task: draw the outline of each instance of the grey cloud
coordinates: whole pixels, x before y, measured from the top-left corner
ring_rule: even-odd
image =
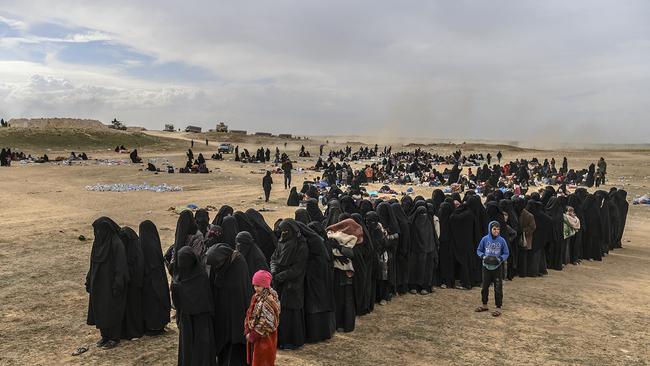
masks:
[[[369,1],[354,2],[334,1],[324,2],[278,1],[264,3],[199,1],[185,4],[170,0],[153,3],[125,1],[100,1],[88,2],[61,0],[55,9],[43,1],[5,1],[4,12],[25,15],[24,22],[58,21],[108,34],[116,41],[163,61],[182,62],[207,69],[219,76],[219,82],[194,82],[183,86],[183,97],[154,95],[155,104],[144,106],[131,105],[127,99],[103,96],[96,98],[96,113],[86,107],[86,113],[101,115],[108,105],[150,127],[159,128],[160,119],[176,118],[178,123],[202,123],[210,128],[216,120],[228,120],[243,128],[303,133],[368,133],[395,130],[398,135],[461,138],[482,138],[538,141],[542,140],[596,142],[646,142],[650,127],[647,123],[650,73],[650,3],[643,1],[445,1],[411,2]]]

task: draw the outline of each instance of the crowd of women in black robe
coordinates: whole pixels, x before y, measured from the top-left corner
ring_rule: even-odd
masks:
[[[339,151],[331,151],[325,161],[320,156],[313,169],[322,173],[322,179],[330,185],[347,185],[358,191],[363,183],[376,182],[401,184],[424,183],[433,186],[458,184],[471,189],[478,188],[489,193],[497,189],[521,189],[522,195],[530,186],[549,185],[579,185],[589,187],[605,183],[606,163],[602,157],[598,162],[598,169],[593,163],[587,168],[579,170],[569,169],[567,158],[563,158],[561,166],[557,166],[554,158],[541,162],[535,157],[529,160],[519,159],[501,164],[502,151],[497,152],[498,160],[492,165],[492,154],[472,153],[465,156],[460,149],[448,155],[437,154],[418,148],[413,151],[401,151],[392,153],[392,147],[384,147],[384,152],[379,152],[376,144],[374,148],[362,147],[357,152],[353,152],[351,146]],[[381,159],[358,169],[353,169],[351,162],[375,158]],[[440,171],[434,167],[440,164],[452,165]],[[470,167],[479,166],[475,172]]]
[[[178,364],[244,365],[246,361],[243,321],[252,294],[251,277],[259,269],[270,269],[282,308],[278,333],[278,348],[292,349],[331,338],[336,331],[348,332],[354,330],[354,318],[372,312],[376,304],[386,305],[394,296],[409,294],[429,295],[436,286],[451,288],[470,288],[481,283],[481,263],[474,250],[492,220],[500,222],[502,235],[507,241],[511,254],[506,266],[506,278],[543,276],[550,270],[560,270],[569,263],[577,264],[582,260],[601,260],[611,249],[620,248],[628,207],[625,190],[596,191],[592,194],[582,187],[569,194],[550,187],[523,196],[496,191],[487,195],[485,202],[471,190],[462,197],[457,193],[446,195],[437,188],[431,198],[404,196],[399,200],[356,200],[347,192],[331,188],[326,196],[327,208],[323,213],[314,197],[290,219],[278,220],[272,230],[259,212],[252,209],[242,213],[224,205],[211,222],[207,210],[183,211],[179,216],[174,244],[163,254],[155,225],[147,220],[140,225],[139,236],[129,227],[122,228],[104,216],[93,223],[95,234],[86,286],[89,293],[88,323],[99,327],[102,338],[97,345],[110,348],[119,341],[162,332],[170,317],[169,289],[164,269],[165,263],[172,278],[171,291],[179,332]],[[352,222],[362,228],[363,244],[346,249],[327,232],[329,227]],[[563,232],[563,215],[570,205],[582,224],[575,235],[565,239]],[[339,270],[337,264],[352,262],[353,273]]]
[[[86,279],[86,291],[90,294],[87,323],[100,329],[101,338],[96,345],[100,347],[113,348],[123,339],[132,339],[141,337],[145,334],[152,335],[162,334],[166,325],[170,320],[170,311],[171,307],[169,290],[159,236],[156,226],[149,220],[140,223],[139,235],[130,227],[122,228],[109,218],[101,217],[93,223],[95,237],[91,253],[90,266]]]

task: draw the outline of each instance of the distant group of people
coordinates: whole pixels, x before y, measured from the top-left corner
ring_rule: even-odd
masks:
[[[313,188],[307,188],[305,206],[297,209],[293,217],[277,220],[272,229],[257,210],[237,211],[227,205],[222,206],[212,221],[207,210],[183,211],[178,218],[174,243],[163,253],[153,223],[141,223],[139,239],[133,230],[120,227],[109,219],[101,218],[94,222],[95,234],[87,285],[90,296],[88,324],[97,325],[102,335],[101,346],[111,348],[121,339],[137,337],[147,331],[159,332],[169,320],[169,307],[175,307],[179,334],[178,364],[262,365],[273,364],[276,349],[294,349],[331,338],[335,332],[354,331],[356,318],[372,312],[376,305],[387,305],[394,297],[408,294],[430,295],[436,287],[467,289],[481,285],[481,304],[475,311],[487,311],[489,287],[494,286],[496,308],[491,315],[500,316],[503,303],[502,281],[522,277],[539,277],[584,260],[601,260],[613,249],[620,248],[628,210],[625,190],[613,188],[590,193],[584,188],[577,188],[574,192],[549,186],[523,195],[497,190],[486,195],[484,203],[475,191],[447,194],[436,188],[430,198],[405,195],[400,200],[364,199],[354,198],[350,191],[333,186],[322,191],[326,208],[324,212]],[[165,267],[172,278],[170,303]],[[143,317],[156,314],[148,323]]]
[[[379,152],[376,144],[374,148],[364,147],[353,153],[351,147],[338,151],[331,151],[326,162],[320,156],[313,169],[321,173],[324,181],[329,185],[343,185],[352,186],[358,189],[361,184],[379,182],[386,184],[425,184],[431,186],[449,185],[461,192],[467,188],[476,189],[487,194],[499,189],[508,189],[515,190],[517,194],[525,194],[530,186],[559,185],[591,186],[604,184],[607,164],[602,156],[596,165],[592,163],[588,169],[576,170],[568,168],[567,157],[563,158],[562,165],[557,169],[554,157],[550,161],[545,158],[542,164],[536,157],[530,160],[518,159],[501,165],[502,154],[499,150],[496,155],[497,163],[491,166],[492,154],[474,154],[464,155],[460,149],[449,155],[441,155],[425,151],[419,148],[409,152],[405,151],[392,153],[392,147],[384,147],[384,152]],[[362,168],[353,169],[352,164],[355,160],[372,158],[379,157],[381,161],[366,165]],[[439,172],[434,166],[440,164],[452,165]],[[475,173],[471,167],[479,165]],[[465,173],[463,166],[469,167]]]
[[[251,155],[248,149],[244,149],[240,154],[239,150],[239,146],[236,146],[234,150],[235,160],[236,161],[244,163],[259,163],[270,162],[271,158],[271,152],[269,148],[263,149],[265,148],[260,148],[256,151],[255,155]],[[279,155],[279,149],[276,146],[276,151]]]
[[[26,159],[27,157],[24,152],[13,151],[9,148],[2,148],[2,150],[0,150],[0,166],[3,166],[7,167],[11,166],[11,162],[14,161],[18,161]]]
[[[195,160],[193,150],[189,149],[186,155],[188,159],[184,167],[179,169],[179,173],[208,173],[210,172],[207,166],[206,161],[202,154],[203,153],[199,153]]]

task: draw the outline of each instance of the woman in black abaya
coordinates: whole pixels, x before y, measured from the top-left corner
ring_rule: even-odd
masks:
[[[305,276],[304,298],[305,302],[304,308],[305,316],[305,334],[307,343],[314,343],[330,339],[336,330],[336,325],[334,311],[333,282],[333,270],[330,255],[331,251],[327,248],[321,235],[312,229],[312,224],[319,224],[315,221],[307,225],[298,223],[301,235],[305,238],[309,253]]]
[[[372,238],[369,233],[366,226],[365,221],[359,213],[351,214],[351,218],[362,227],[364,235],[363,245],[356,245],[353,249],[355,257],[352,261],[355,272],[355,285],[356,315],[361,316],[369,313],[374,310],[376,284],[373,277],[376,262],[374,254],[374,248]]]
[[[309,253],[305,238],[301,234],[297,222],[292,219],[285,219],[277,225],[281,233],[277,249],[272,257],[270,266],[273,277],[273,286],[278,293],[282,308],[278,333],[278,348],[283,349],[295,349],[301,347],[305,341],[304,308],[304,282]]]
[[[142,291],[144,280],[144,261],[143,254],[138,237],[134,230],[129,227],[123,227],[120,232],[120,239],[124,245],[126,254],[130,280],[127,287],[125,311],[123,321],[121,338],[129,340],[139,338],[144,334],[144,327],[142,299]]]
[[[512,199],[508,198],[499,201],[499,207],[505,217],[507,217],[506,221],[507,225],[513,230],[513,236],[509,239],[506,240],[509,247],[509,252],[510,254],[507,260],[507,269],[506,278],[511,281],[517,273],[518,267],[517,267],[520,248],[519,244],[522,234],[522,229],[519,223],[518,215],[514,209],[514,203]]]
[[[294,207],[298,207],[300,203],[300,197],[297,191],[297,187],[292,187],[289,194],[287,202],[287,206]]]
[[[100,330],[101,338],[97,343],[97,347],[113,348],[119,344],[122,331],[122,323],[126,302],[126,290],[129,279],[129,270],[124,246],[119,237],[120,228],[114,221],[106,217],[101,217],[92,224],[94,231],[94,239],[90,257],[90,267],[86,277],[85,287],[89,295],[89,301],[87,319],[87,325],[94,325]]]
[[[439,276],[442,288],[455,288],[455,275],[454,270],[455,260],[453,246],[453,239],[451,234],[450,219],[453,209],[451,204],[443,201],[439,206],[438,215],[440,225],[439,248]]]
[[[209,249],[206,254],[206,262],[210,267],[210,284],[214,307],[215,343],[215,351],[217,355],[219,365],[247,365],[246,350],[246,340],[244,334],[244,320],[253,292],[249,271],[246,262],[240,253],[225,244],[217,244]]]
[[[619,223],[618,234],[615,241],[613,245],[614,248],[622,248],[622,236],[625,228],[627,216],[629,208],[629,203],[626,201],[627,193],[624,189],[618,189],[612,196],[612,203],[616,205],[618,209],[619,219]]]
[[[559,196],[553,197],[548,201],[546,208],[546,212],[551,218],[553,222],[553,238],[546,250],[547,267],[556,270],[562,270],[564,262],[565,255],[568,249],[568,240],[565,240],[563,235],[564,231],[564,213],[566,209],[567,199],[565,196]]]
[[[526,210],[534,216],[536,229],[533,234],[533,238],[531,248],[527,253],[527,264],[528,268],[527,277],[538,277],[547,274],[547,270],[545,248],[550,245],[550,242],[554,240],[554,236],[553,221],[550,216],[543,212],[543,205],[540,201],[531,200],[527,202]]]
[[[391,299],[392,295],[396,293],[396,265],[395,261],[396,255],[396,249],[399,244],[400,227],[395,217],[391,208],[391,204],[387,202],[382,202],[377,205],[376,212],[383,227],[392,238],[390,245],[388,245],[386,249],[388,256],[387,271],[388,269],[388,287],[386,291],[388,292],[388,299]]]
[[[171,289],[172,298],[175,306],[179,333],[178,360],[178,366],[186,366],[201,365],[212,366],[216,365],[216,356],[214,344],[215,339],[213,319],[214,307],[210,290],[210,283],[207,275],[203,267],[197,260],[196,256],[189,247],[183,247],[177,253],[177,273],[172,282]]]
[[[606,191],[598,190],[594,194],[599,205],[599,209],[601,226],[600,225],[601,231],[601,249],[603,256],[607,256],[609,254],[609,250],[611,246],[611,221],[609,209],[609,200]]]
[[[453,239],[453,249],[455,261],[454,271],[458,276],[461,283],[461,288],[466,289],[471,289],[473,282],[471,275],[472,273],[471,266],[473,262],[470,256],[474,256],[475,248],[479,242],[479,230],[477,227],[477,220],[469,206],[465,203],[454,209],[449,219],[449,225],[451,229],[451,236]]]
[[[602,234],[600,212],[598,203],[596,197],[592,194],[587,194],[583,202],[584,222],[581,222],[581,228],[583,232],[582,241],[583,239],[584,259],[602,261],[601,239]]]
[[[143,306],[144,330],[147,335],[155,335],[163,333],[165,326],[170,322],[170,311],[171,307],[169,289],[167,278],[165,273],[164,262],[159,235],[156,227],[151,221],[147,220],[141,223],[139,227],[140,240],[144,261],[144,275],[142,299]]]
[[[585,221],[583,212],[582,207],[582,203],[579,198],[576,194],[570,194],[567,199],[567,205],[573,208],[576,215],[580,221],[581,227],[573,236],[568,239],[569,243],[569,262],[573,264],[579,263],[583,255],[583,235],[584,227],[582,227]]]
[[[433,223],[428,214],[426,206],[417,206],[411,218],[412,224],[411,230],[412,234],[411,246],[409,258],[409,266],[410,270],[409,277],[409,287],[412,294],[419,293],[423,295],[427,295],[432,291],[433,271],[437,258],[437,254],[435,251],[435,231]]]
[[[411,245],[411,235],[410,224],[400,203],[393,203],[391,206],[392,213],[399,226],[400,233],[399,238],[399,242],[395,254],[396,282],[396,292],[399,294],[404,294],[407,292],[409,271],[408,262],[409,252]]]
[[[470,278],[473,284],[480,284],[482,279],[482,261],[475,253],[475,249],[483,236],[487,235],[489,221],[487,220],[487,216],[483,205],[479,196],[475,194],[465,197],[466,204],[472,212],[476,219],[475,225],[474,242],[469,253]]]

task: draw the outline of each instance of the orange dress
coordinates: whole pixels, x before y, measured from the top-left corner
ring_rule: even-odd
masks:
[[[274,366],[275,362],[277,347],[277,329],[265,337],[262,336],[253,330],[249,328],[249,318],[257,301],[257,296],[254,295],[246,314],[245,326],[245,335],[253,337],[253,342],[247,341],[246,347],[247,353],[247,361],[250,366]]]

